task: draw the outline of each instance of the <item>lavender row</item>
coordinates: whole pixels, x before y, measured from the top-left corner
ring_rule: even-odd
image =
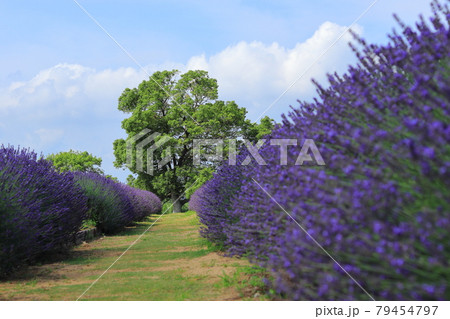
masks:
[[[139,221],[151,214],[161,211],[161,202],[158,197],[151,192],[130,187],[98,174],[90,172],[85,173],[81,172],[75,172],[75,181],[82,189],[88,200],[88,211],[87,218],[95,223],[102,232],[109,234],[122,230],[125,226],[129,225],[134,221]]]
[[[150,214],[160,212],[162,203],[157,196],[150,192],[133,188],[94,173],[69,172],[65,173],[58,173],[49,161],[43,159],[34,152],[26,149],[0,145],[0,276],[5,276],[19,266],[31,263],[38,259],[44,259],[52,254],[67,250],[73,245],[75,236],[85,220],[92,220],[105,233],[117,232],[133,222],[141,220]]]
[[[38,158],[36,153],[26,149],[2,146],[0,148],[0,275],[4,275],[19,265],[29,263],[47,254],[66,249],[73,241],[75,235],[79,230],[88,210],[86,198],[80,188],[75,185],[72,173],[57,174],[50,162]]]
[[[389,35],[390,43],[386,45],[370,45],[357,38],[362,51],[353,48],[360,62],[343,75],[329,75],[329,88],[317,85],[320,98],[311,103],[302,102],[286,116],[270,137],[298,139],[300,146],[306,138],[315,140],[326,163],[325,167],[294,165],[300,149],[288,147],[288,165],[280,165],[279,149],[267,144],[262,148],[263,158],[270,159],[266,166],[229,166],[225,162],[212,179],[192,196],[192,205],[205,227],[201,230],[204,236],[226,248],[230,254],[244,255],[272,272],[274,280],[269,283],[278,293],[290,299],[307,300],[450,300],[450,262],[450,54],[449,11],[447,6],[434,0],[432,17],[427,21],[421,17],[414,29],[400,23],[402,32]]]

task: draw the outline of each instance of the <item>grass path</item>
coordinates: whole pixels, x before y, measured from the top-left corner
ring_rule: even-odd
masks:
[[[180,214],[171,214],[163,216],[80,300],[253,300],[255,289],[246,284],[256,278],[247,276],[249,264],[246,260],[224,257],[210,249],[207,242],[197,234],[199,226],[195,212]],[[76,300],[100,274],[104,272],[130,244],[138,238],[157,216],[152,216],[147,220],[132,227],[117,235],[104,237],[89,243],[85,243],[75,248],[70,254],[60,261],[29,267],[8,280],[0,282],[0,300]]]

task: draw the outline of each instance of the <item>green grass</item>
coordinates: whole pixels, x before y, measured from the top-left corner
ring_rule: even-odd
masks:
[[[253,299],[254,291],[262,291],[261,280],[264,275],[256,271],[246,260],[224,257],[217,253],[218,248],[199,236],[198,230],[199,226],[197,217],[194,212],[165,215],[144,235],[136,243],[80,300],[222,300]],[[27,268],[6,281],[0,282],[0,300],[75,300],[155,221],[157,216],[152,216],[146,220],[126,229],[122,232],[113,236],[107,236],[77,247],[70,255],[59,261]]]

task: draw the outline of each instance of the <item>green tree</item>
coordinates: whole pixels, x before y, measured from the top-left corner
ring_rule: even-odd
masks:
[[[79,151],[69,150],[71,151],[56,153],[58,154],[51,154],[46,157],[47,160],[51,161],[53,165],[58,171],[63,172],[71,171],[94,172],[101,174],[103,174],[103,172],[100,168],[102,161],[102,159],[91,154],[86,151],[83,152]]]
[[[244,129],[252,125],[245,118],[246,110],[240,107],[233,101],[224,101],[218,100],[218,85],[216,80],[210,77],[206,71],[189,71],[181,75],[177,70],[155,72],[149,80],[144,80],[137,88],[125,89],[119,99],[118,109],[131,115],[122,122],[122,127],[126,132],[129,138],[133,138],[143,130],[147,129],[161,134],[153,141],[157,143],[165,140],[164,147],[155,149],[153,155],[153,162],[147,163],[146,159],[143,154],[138,153],[133,149],[132,163],[128,167],[137,176],[128,179],[129,183],[140,186],[157,194],[163,199],[171,199],[174,212],[180,212],[182,204],[187,200],[183,193],[191,186],[198,187],[196,180],[199,176],[204,181],[215,164],[207,161],[198,166],[193,166],[193,144],[195,139],[235,139],[244,137]],[[120,139],[114,141],[115,167],[127,167],[127,156],[126,140]],[[158,164],[168,153],[168,147],[171,148],[170,161],[159,168]],[[136,155],[142,156],[143,169],[137,169],[136,164]],[[147,165],[153,165],[153,174],[147,174]],[[202,148],[202,152],[210,152],[214,146]],[[225,155],[227,147],[225,144]]]
[[[120,182],[118,178],[108,174],[103,176],[105,176],[105,177],[114,181],[118,183],[120,183]]]
[[[275,121],[269,117],[267,116],[266,116],[261,119],[259,124],[253,123],[249,121],[247,121],[246,125],[245,125],[243,133],[245,139],[247,139],[252,142],[255,142],[267,135],[271,133],[275,125]]]

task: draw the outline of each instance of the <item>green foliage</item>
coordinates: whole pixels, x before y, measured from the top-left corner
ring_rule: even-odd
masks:
[[[134,187],[135,185],[134,186],[136,179],[133,175],[129,174],[131,175],[128,175],[126,180],[127,182],[126,184],[131,187]]]
[[[86,151],[83,152],[71,150],[67,152],[61,152],[56,154],[52,154],[48,155],[46,159],[52,162],[53,166],[60,172],[74,171],[89,172],[93,172],[103,174],[103,171],[98,167],[102,164],[102,159],[91,154]]]
[[[212,178],[214,170],[214,167],[206,167],[204,168],[199,170],[196,181],[192,184],[190,186],[185,192],[185,196],[189,199],[194,192],[199,188],[207,181]]]
[[[167,212],[172,211],[172,203],[168,200],[164,202],[163,203],[162,208],[162,212],[165,213],[169,213]]]
[[[139,189],[146,190],[150,191],[151,190],[147,188],[143,180],[134,176],[130,174],[127,178],[127,185],[131,187]]]
[[[193,166],[193,140],[198,139],[235,139],[244,137],[247,130],[255,137],[267,131],[268,120],[256,127],[245,119],[246,109],[240,107],[233,101],[224,101],[218,100],[218,85],[216,80],[209,77],[207,71],[188,71],[180,76],[178,70],[155,72],[151,79],[143,81],[137,88],[125,89],[119,99],[118,109],[131,115],[122,122],[122,127],[131,139],[144,129],[148,129],[153,133],[157,132],[162,134],[153,142],[157,143],[162,137],[168,139],[164,146],[156,149],[153,154],[153,163],[148,163],[143,153],[144,172],[149,164],[154,166],[153,176],[136,169],[136,151],[133,151],[133,162],[130,169],[138,177],[130,177],[127,182],[132,186],[146,189],[155,193],[162,199],[171,199],[174,203],[174,211],[180,211],[181,205],[186,202],[191,193],[210,177],[216,163],[204,161],[198,166]],[[126,140],[118,139],[113,143],[116,160],[114,164],[118,167],[126,167]],[[169,146],[172,152],[170,162],[158,168],[158,163],[166,154]],[[187,195],[182,197],[179,203],[174,201],[191,185]],[[200,151],[204,153],[213,152],[211,148],[204,147]]]
[[[87,220],[84,220],[81,228],[82,230],[94,228],[96,227],[96,223],[95,221],[90,219],[85,219]]]
[[[246,121],[246,125],[245,125],[243,134],[245,138],[253,142],[255,142],[267,135],[271,133],[275,125],[275,121],[267,116],[263,117],[265,118],[262,118],[259,124],[253,123],[249,121]]]
[[[108,174],[109,175],[105,175],[105,177],[115,182],[120,182],[118,179],[118,178]]]

